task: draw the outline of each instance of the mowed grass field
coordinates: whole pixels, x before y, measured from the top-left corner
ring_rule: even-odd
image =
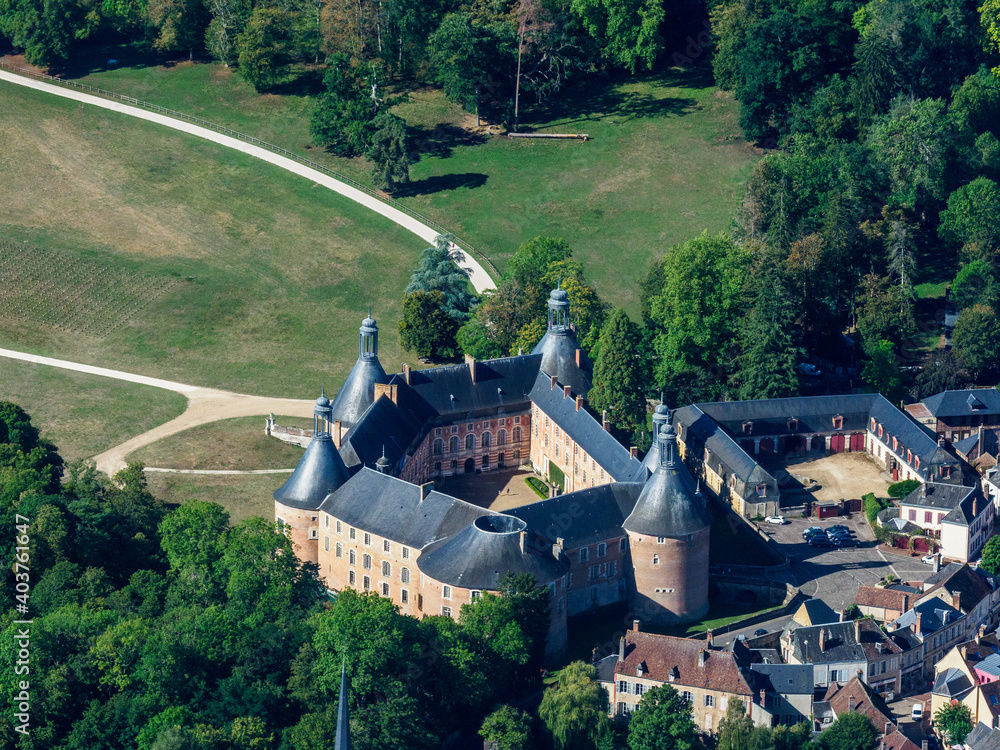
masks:
[[[622,82],[590,82],[566,89],[545,105],[524,111],[523,125],[542,133],[588,133],[588,142],[513,139],[473,135],[462,127],[472,119],[434,89],[409,91],[410,102],[397,106],[397,113],[406,119],[419,160],[411,169],[412,184],[399,200],[458,234],[501,267],[521,242],[543,234],[567,239],[604,297],[636,314],[638,306],[637,280],[667,247],[707,231],[715,233],[727,228],[740,199],[743,184],[758,155],[740,136],[737,106],[730,96],[716,90],[706,69],[672,71]],[[122,67],[83,74],[79,80],[232,127],[298,153],[369,185],[368,167],[363,159],[340,159],[311,146],[308,124],[318,88],[315,72],[281,88],[281,93],[258,95],[233,70],[216,64],[183,62],[168,66],[130,66],[122,53]]]
[[[274,503],[272,495],[288,478],[288,474],[250,475],[204,475],[149,473],[147,477],[149,490],[159,499],[170,504],[180,504],[189,500],[200,500],[218,503],[229,512],[233,525],[250,517],[259,516],[274,521]]]
[[[32,252],[34,266],[17,271],[36,279],[33,294],[44,302],[44,320],[27,304],[2,313],[4,290],[0,284],[0,346],[195,384],[263,395],[311,397],[325,384],[330,392],[339,387],[357,356],[358,327],[369,305],[381,325],[380,354],[387,369],[397,369],[403,358],[395,329],[403,289],[425,243],[410,233],[326,189],[249,156],[135,119],[0,81],[0,238],[50,252]],[[53,306],[60,304],[62,270],[78,260],[106,282],[91,291],[97,310],[115,325],[89,327],[81,323],[80,304],[73,303],[74,327],[53,323]],[[157,292],[140,300],[143,282]],[[118,284],[120,277],[133,280],[140,290]]]
[[[61,456],[67,461],[93,456],[180,415],[187,406],[187,400],[183,395],[161,389],[0,357],[0,401],[10,401],[18,404],[29,414],[42,436],[57,445]]]
[[[136,451],[129,456],[127,460],[138,461],[152,467],[199,470],[253,470],[294,468],[303,454],[303,449],[264,434],[265,415],[250,417],[229,419],[198,426],[160,440]],[[288,425],[292,418],[278,416],[277,424]]]

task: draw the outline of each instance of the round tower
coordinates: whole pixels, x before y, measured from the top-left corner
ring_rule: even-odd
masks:
[[[362,321],[359,331],[359,356],[348,377],[332,402],[331,421],[340,422],[345,430],[357,423],[374,401],[374,388],[376,383],[388,383],[389,379],[381,365],[378,358],[378,330],[376,320],[372,318],[369,310],[368,316]]]
[[[551,291],[548,303],[548,321],[546,333],[533,350],[531,354],[542,354],[541,371],[550,376],[555,376],[559,385],[570,386],[573,394],[586,397],[591,387],[592,365],[588,357],[579,347],[571,321],[567,291],[557,288]]]
[[[675,432],[667,416],[657,436],[657,467],[643,488],[635,507],[623,525],[628,536],[631,561],[631,578],[630,605],[635,616],[644,621],[665,625],[680,624],[700,619],[708,610],[708,586],[710,519],[704,500],[688,470],[678,458]]]
[[[273,493],[276,519],[287,527],[296,554],[301,560],[316,563],[318,559],[319,508],[324,499],[350,478],[349,472],[333,442],[329,429],[331,418],[331,403],[324,393],[317,400],[314,409],[314,431],[313,436],[295,470],[286,482]]]

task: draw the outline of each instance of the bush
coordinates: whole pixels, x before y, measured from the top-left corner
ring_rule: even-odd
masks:
[[[889,486],[888,491],[889,496],[893,498],[901,498],[906,496],[919,487],[921,483],[915,479],[909,479],[895,483]]]
[[[872,493],[867,493],[863,498],[863,505],[865,514],[869,522],[873,528],[877,525],[877,516],[879,512],[889,506],[887,502],[878,498]]]
[[[531,489],[543,499],[548,499],[548,488],[541,480],[535,477],[528,477],[525,481]]]
[[[563,492],[565,489],[565,476],[562,471],[554,462],[550,461],[549,464],[549,479],[551,483],[559,487]]]

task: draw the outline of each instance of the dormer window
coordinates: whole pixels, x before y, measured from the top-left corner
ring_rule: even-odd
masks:
[[[748,435],[753,433],[752,432],[753,425],[752,421],[744,421],[742,424],[742,429],[743,433]]]
[[[842,415],[836,415],[832,418],[833,428],[838,430],[843,428],[843,419],[844,419]]]
[[[913,455],[911,450],[907,450],[907,463],[913,464]]]
[[[943,478],[950,478],[951,472],[951,466],[940,466],[940,476]]]
[[[877,433],[878,431],[878,438],[882,438],[884,434],[883,426],[879,423]]]
[[[918,455],[914,460],[914,465],[917,470],[921,469],[920,468],[920,459]]]
[[[787,421],[787,428],[789,432],[797,432],[799,425],[799,420],[796,418],[789,418]]]
[[[892,448],[894,452],[898,450],[898,440],[899,439],[894,436],[892,439]]]
[[[870,426],[869,430],[874,432],[876,429],[876,420],[873,416],[871,419],[870,417]]]

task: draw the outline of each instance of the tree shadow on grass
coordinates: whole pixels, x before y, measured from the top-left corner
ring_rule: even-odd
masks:
[[[263,92],[267,94],[316,97],[324,92],[323,81],[323,71],[318,68],[309,68],[295,71],[285,79]]]
[[[483,134],[474,133],[452,124],[439,124],[432,128],[421,126],[407,126],[410,147],[415,157],[424,154],[436,156],[440,158],[449,158],[455,146],[465,146],[480,145],[488,140]]]
[[[434,176],[419,180],[413,181],[399,188],[398,196],[409,196],[426,195],[447,190],[454,190],[460,188],[474,189],[483,186],[488,179],[488,175],[477,173],[463,173]]]

